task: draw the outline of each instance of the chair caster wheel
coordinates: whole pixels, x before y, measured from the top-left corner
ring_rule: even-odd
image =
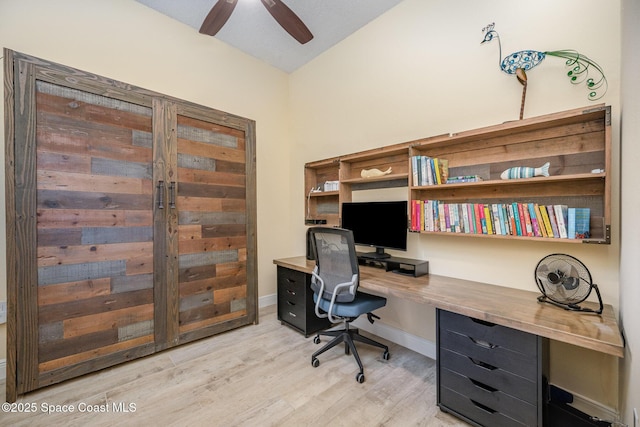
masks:
[[[315,336],[313,340],[314,344],[319,344],[321,341],[319,336]]]
[[[389,360],[390,356],[390,355],[389,351],[384,351],[383,355],[382,356],[384,360]]]
[[[363,373],[362,374],[361,372],[356,375],[356,381],[359,383],[363,383],[365,381],[365,377]]]
[[[311,363],[314,368],[318,367],[320,363],[319,360],[320,359],[314,358],[313,357]]]

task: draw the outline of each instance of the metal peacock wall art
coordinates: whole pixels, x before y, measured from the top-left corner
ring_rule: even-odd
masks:
[[[574,50],[539,51],[525,50],[512,53],[502,58],[500,37],[495,29],[495,23],[491,23],[482,29],[485,34],[481,44],[497,39],[499,47],[499,65],[501,70],[507,74],[516,75],[517,79],[523,86],[520,114],[520,120],[523,116],[527,85],[527,77],[526,72],[538,65],[548,56],[564,58],[566,66],[570,68],[567,75],[571,83],[576,84],[584,83],[589,91],[587,99],[594,101],[603,97],[609,87],[602,68],[595,62],[586,56]],[[596,74],[596,78],[589,77],[590,70]]]

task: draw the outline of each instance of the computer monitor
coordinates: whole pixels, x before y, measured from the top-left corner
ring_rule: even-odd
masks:
[[[362,257],[375,259],[386,258],[390,256],[383,250],[388,249],[407,250],[407,233],[408,225],[407,221],[408,205],[407,201],[385,201],[383,202],[346,202],[342,204],[342,228],[352,230],[356,245],[361,245],[375,247],[375,252],[361,254]]]

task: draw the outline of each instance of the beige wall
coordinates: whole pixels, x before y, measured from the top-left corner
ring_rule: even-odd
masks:
[[[621,87],[625,88],[621,96],[622,111],[621,118],[621,225],[625,232],[621,235],[620,310],[626,341],[626,352],[621,371],[622,376],[621,387],[624,420],[629,426],[633,426],[632,413],[633,407],[640,411],[640,359],[636,352],[640,352],[640,262],[640,229],[637,224],[640,207],[640,194],[638,190],[638,166],[640,162],[640,83],[637,70],[640,69],[640,28],[637,24],[640,20],[640,3],[636,0],[622,0],[622,58]]]
[[[432,135],[470,129],[518,118],[521,88],[514,78],[498,71],[498,44],[480,45],[482,27],[493,20],[503,39],[503,54],[522,49],[552,50],[572,47],[587,54],[603,66],[609,80],[609,91],[602,101],[613,106],[613,168],[620,167],[620,1],[630,6],[635,0],[538,0],[534,6],[510,0],[457,0],[454,6],[445,0],[407,0],[290,76],[129,0],[1,0],[0,5],[0,45],[6,47],[253,119],[257,121],[259,289],[260,297],[276,292],[272,259],[304,253],[303,166],[305,162]],[[583,260],[601,288],[605,302],[622,312],[626,302],[619,299],[621,290],[638,300],[637,290],[619,276],[620,250],[620,178],[613,172],[612,245],[600,246],[512,242],[410,235],[408,256],[429,259],[432,272],[532,290],[536,290],[531,273],[540,257],[553,252],[567,252]],[[618,397],[611,380],[617,377],[617,361],[578,348],[555,345],[553,380],[577,392],[615,407]],[[526,117],[589,105],[584,91],[567,83],[563,61],[550,57],[529,74]],[[391,299],[383,322],[434,341],[434,312],[429,307]],[[638,406],[639,386],[625,379],[622,389],[622,403]],[[363,199],[406,198],[405,189],[363,193],[356,196]],[[6,299],[5,264],[0,261],[0,299]],[[638,277],[633,254],[624,273],[629,281]],[[4,205],[0,209],[0,242],[5,242]],[[584,366],[598,371],[597,380],[585,380]],[[0,359],[5,357],[4,326],[0,326]],[[639,370],[627,356],[623,368],[636,375]],[[628,321],[624,322],[636,345],[640,340]],[[637,179],[630,168],[624,176],[631,183]],[[627,302],[626,309],[630,317],[639,310]],[[631,238],[633,250],[637,260],[638,240]],[[0,259],[5,259],[5,248],[0,243]],[[583,363],[561,363],[562,358]],[[629,151],[637,157],[638,151],[631,147]]]
[[[601,101],[613,106],[613,167],[612,245],[598,246],[410,235],[408,256],[430,260],[430,272],[536,291],[532,271],[541,257],[554,252],[566,252],[584,261],[601,289],[605,302],[619,308],[619,278],[619,139],[620,3],[600,0],[536,1],[535,6],[509,0],[485,2],[458,0],[454,3],[444,0],[405,0],[377,20],[291,75],[293,145],[291,178],[298,200],[293,200],[291,216],[298,219],[294,236],[303,236],[303,184],[299,180],[304,162],[439,134],[461,131],[518,119],[522,88],[513,75],[509,76],[498,70],[498,42],[481,45],[483,26],[494,21],[502,39],[503,56],[514,51],[528,49],[544,50],[575,49],[596,60],[605,69],[610,89]],[[568,353],[598,370],[597,379],[584,381],[583,363],[553,363],[552,380],[576,392],[599,400],[612,407],[617,407],[617,360],[590,352],[554,345],[552,350],[555,361]],[[565,76],[564,60],[549,57],[530,73],[525,118],[589,105],[584,88],[570,85]],[[434,309],[398,300],[390,300],[382,314],[383,322],[434,341]],[[374,191],[357,193],[358,200],[390,197],[407,198],[407,189],[396,189],[381,195]],[[303,249],[303,238],[297,240],[299,254]]]
[[[201,35],[195,30],[168,18],[132,0],[57,0],[1,0],[0,5],[0,46],[46,59],[255,120],[257,129],[258,249],[259,295],[275,294],[275,270],[272,259],[290,252],[290,242],[293,238],[290,230],[289,147],[288,75],[211,38]],[[5,229],[4,197],[0,197],[0,300],[6,300]],[[5,325],[0,325],[0,360],[6,357]],[[0,179],[0,194],[4,194],[4,179]],[[4,118],[3,103],[0,103],[0,115]]]

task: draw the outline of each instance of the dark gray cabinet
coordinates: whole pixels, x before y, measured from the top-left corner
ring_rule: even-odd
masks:
[[[320,330],[326,329],[332,325],[326,318],[322,319],[317,317],[314,310],[313,293],[310,287],[311,279],[311,275],[306,273],[278,266],[277,271],[278,293],[278,318],[282,323],[290,326],[304,334],[306,337]]]
[[[544,422],[544,411],[548,372],[548,339],[521,331],[439,309],[437,313],[437,334],[438,350],[437,361],[438,383],[438,405],[443,410],[454,414],[477,426],[542,426]]]

